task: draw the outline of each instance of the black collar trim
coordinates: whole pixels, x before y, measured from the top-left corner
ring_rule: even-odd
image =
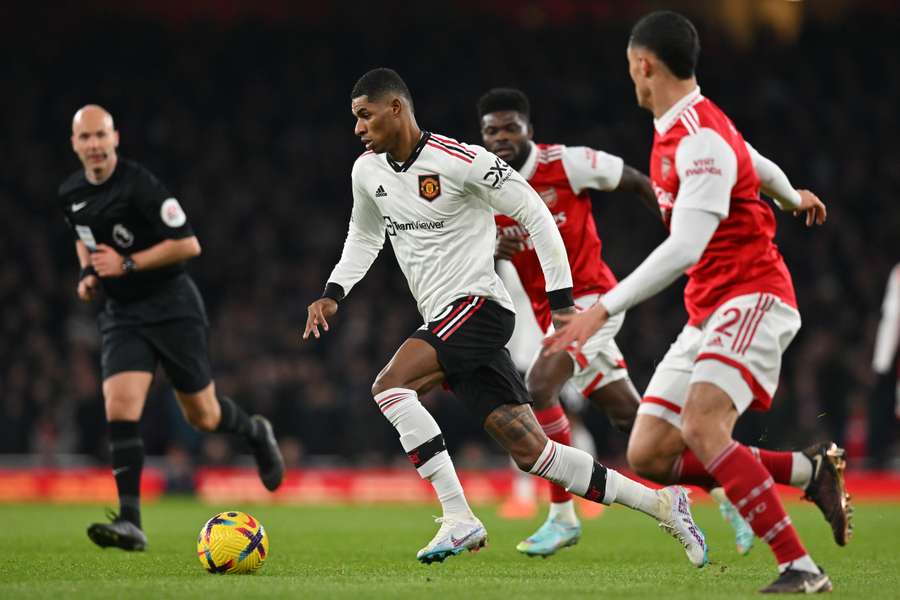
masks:
[[[423,131],[419,141],[406,161],[402,165],[393,160],[388,153],[386,153],[387,161],[394,171],[398,173],[407,171],[414,163],[424,148],[427,142],[431,136],[431,132]]]

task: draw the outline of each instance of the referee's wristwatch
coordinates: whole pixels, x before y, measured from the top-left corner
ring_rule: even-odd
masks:
[[[127,274],[136,270],[136,264],[131,255],[123,255],[122,268],[123,272]]]

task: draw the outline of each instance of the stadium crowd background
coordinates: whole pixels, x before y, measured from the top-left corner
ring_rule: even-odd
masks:
[[[359,75],[373,66],[393,66],[408,80],[421,127],[480,144],[474,104],[481,93],[496,85],[519,86],[531,96],[537,140],[600,147],[646,172],[652,133],[651,117],[636,106],[624,56],[628,28],[640,13],[661,3],[564,3],[565,10],[548,11],[547,1],[524,4],[496,1],[406,5],[348,14],[323,6],[299,15],[290,3],[272,2],[272,13],[197,15],[164,1],[154,10],[112,11],[113,2],[85,2],[40,21],[36,7],[17,9],[44,33],[3,23],[7,62],[0,130],[5,141],[0,184],[0,456],[30,453],[39,464],[55,464],[63,454],[86,454],[106,464],[95,311],[76,300],[76,255],[55,201],[58,182],[79,166],[69,146],[71,115],[86,102],[99,102],[112,112],[121,135],[120,155],[142,161],[180,198],[203,246],[203,255],[188,266],[205,296],[212,323],[212,348],[217,386],[250,409],[272,417],[290,465],[341,464],[381,465],[404,460],[393,431],[374,407],[368,387],[397,346],[421,322],[389,246],[342,307],[329,334],[317,343],[299,341],[308,303],[317,297],[340,252],[350,208],[349,170],[362,145],[353,137],[348,92]],[[786,356],[782,383],[772,412],[750,418],[740,433],[764,446],[783,448],[831,437],[879,467],[892,457],[893,417],[869,414],[871,346],[887,274],[900,255],[900,149],[896,142],[900,96],[900,28],[888,2],[866,2],[829,20],[807,13],[796,36],[783,36],[764,26],[740,42],[702,18],[698,19],[703,47],[698,73],[703,91],[727,111],[754,146],[782,166],[797,186],[815,190],[830,208],[827,226],[810,231],[786,215],[779,216],[778,242],[794,275],[805,326]],[[172,464],[229,464],[240,451],[214,435],[203,439],[182,422],[168,386],[157,383],[148,401],[143,427],[148,453],[168,456]],[[618,339],[639,390],[685,321],[680,284],[630,312]],[[629,196],[600,193],[593,198],[606,259],[620,278],[631,271],[663,237],[662,228]],[[497,449],[450,395],[436,391],[427,399],[462,467],[496,463]],[[621,462],[624,440],[596,416],[587,417],[606,461]]]

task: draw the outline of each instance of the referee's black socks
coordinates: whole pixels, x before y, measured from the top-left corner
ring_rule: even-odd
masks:
[[[108,423],[110,440],[112,469],[117,487],[120,505],[119,517],[130,522],[141,528],[140,510],[140,482],[142,469],[144,461],[144,449],[137,421],[112,421]]]
[[[220,422],[215,431],[221,433],[229,433],[239,435],[246,439],[251,443],[255,443],[260,433],[256,431],[256,425],[249,415],[230,398],[226,396],[218,396],[218,400],[221,408],[221,417]]]

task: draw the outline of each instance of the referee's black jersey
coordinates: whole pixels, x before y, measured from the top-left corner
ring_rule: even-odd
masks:
[[[133,254],[166,240],[192,237],[194,233],[179,202],[154,175],[137,162],[120,158],[112,175],[100,185],[88,181],[83,170],[76,171],[60,185],[58,194],[60,206],[76,239],[81,239],[90,251],[100,244],[107,244],[121,254]],[[183,261],[160,268],[132,272],[117,278],[100,278],[107,300],[107,313],[127,320],[158,321],[187,316],[197,316],[206,321],[205,310],[195,285],[186,274]]]

